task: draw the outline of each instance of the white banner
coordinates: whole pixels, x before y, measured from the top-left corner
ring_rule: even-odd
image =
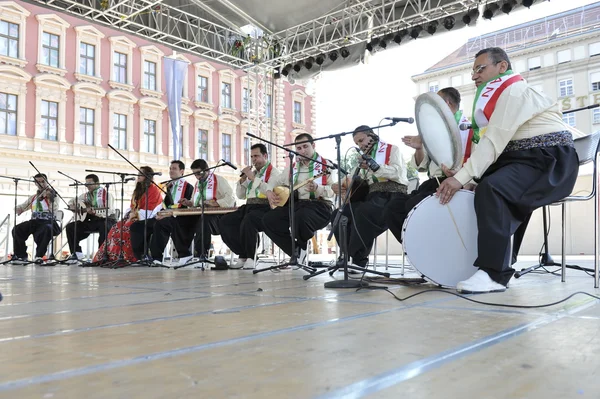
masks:
[[[164,66],[166,86],[167,103],[171,126],[173,146],[173,159],[178,161],[181,157],[182,139],[181,124],[181,110],[182,92],[184,81],[188,67],[188,63],[174,58],[164,57]]]

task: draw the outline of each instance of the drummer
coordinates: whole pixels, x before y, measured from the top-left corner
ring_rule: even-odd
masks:
[[[390,230],[399,242],[401,242],[402,228],[407,214],[422,200],[435,193],[440,183],[445,179],[447,175],[452,173],[445,165],[439,166],[434,163],[429,157],[424,148],[420,136],[406,136],[402,138],[403,143],[416,150],[415,151],[409,163],[420,172],[427,172],[429,179],[422,183],[418,188],[407,195],[394,198],[387,205],[385,209],[385,219]],[[461,97],[457,89],[449,86],[438,91],[438,95],[443,99],[450,109],[458,125],[463,124],[469,124],[469,120],[465,117],[460,109]],[[460,131],[462,142],[464,158],[468,158],[472,149],[476,144],[472,133],[468,129]]]
[[[437,191],[441,204],[447,204],[456,192],[473,179],[479,182],[474,197],[478,229],[478,256],[473,265],[478,269],[473,276],[457,284],[457,291],[467,293],[503,292],[515,271],[510,266],[510,239],[515,230],[538,208],[563,199],[572,192],[578,173],[578,158],[572,138],[583,134],[564,123],[557,102],[526,83],[520,75],[512,71],[511,63],[505,51],[497,46],[478,51],[473,66],[472,79],[477,87],[473,110],[475,135],[482,134],[476,150],[455,175],[444,180]]]

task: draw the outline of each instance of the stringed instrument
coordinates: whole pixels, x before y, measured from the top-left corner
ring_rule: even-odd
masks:
[[[199,207],[197,208],[179,208],[163,210],[159,211],[156,215],[166,216],[164,217],[173,216],[184,216],[201,215],[203,210]],[[204,215],[224,214],[236,211],[239,208],[235,207],[204,207]]]
[[[286,204],[289,199],[290,193],[290,189],[285,186],[275,186],[272,191],[279,196],[280,200],[275,204],[271,204],[271,208],[274,209],[277,207],[282,207]],[[301,188],[315,180],[325,175],[330,175],[330,170],[325,171],[320,173],[308,179],[307,179],[300,183],[294,184],[292,192],[293,192]]]
[[[346,180],[342,181],[342,188],[347,189],[353,179],[355,181],[353,182],[351,192],[346,202],[342,206],[346,203],[360,202],[365,201],[368,195],[369,191],[369,184],[364,179],[359,176],[360,169],[358,165],[354,175],[350,181]],[[378,140],[372,138],[367,148],[363,153],[367,154],[371,151],[373,147],[378,141]]]
[[[66,208],[73,212],[75,221],[85,221],[88,215],[87,208],[92,208],[95,212],[94,216],[102,218],[106,218],[108,215],[109,208],[93,208],[89,202],[85,201],[80,201],[78,204],[78,210],[77,212],[72,209]]]

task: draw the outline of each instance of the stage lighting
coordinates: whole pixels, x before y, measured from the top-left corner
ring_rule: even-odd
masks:
[[[343,58],[347,58],[350,54],[350,53],[345,47],[340,50],[340,53]]]
[[[422,27],[420,26],[415,26],[410,32],[410,33],[411,38],[415,39],[418,38],[418,37],[422,30]]]
[[[399,32],[394,35],[393,40],[396,44],[400,44],[402,39],[402,37],[400,33]]]
[[[371,42],[369,42],[368,44],[367,42],[366,49],[370,52],[374,51],[373,50],[373,46]]]
[[[315,61],[313,57],[309,57],[308,59],[304,61],[304,65],[307,70],[310,70],[312,68],[314,61]]]
[[[386,40],[382,38],[379,43],[379,46],[384,49],[386,49],[387,45],[387,41]]]
[[[333,50],[335,51],[332,51],[329,55],[330,60],[334,62],[335,62],[338,57],[338,55],[337,51]]]
[[[300,72],[300,71],[302,67],[302,66],[301,62],[299,62],[295,64],[293,68],[295,72]]]
[[[292,66],[291,64],[287,64],[284,68],[282,72],[282,75],[287,77],[289,73],[292,68]]]
[[[444,17],[443,24],[444,28],[448,30],[450,30],[454,27],[455,23],[455,19],[453,16],[449,16],[445,18]]]
[[[321,65],[323,64],[325,60],[325,56],[324,55],[320,55],[316,57],[316,61],[317,65]]]
[[[477,8],[471,9],[473,10],[468,11],[468,13],[463,16],[462,21],[467,25],[468,25],[473,22],[478,18],[480,14],[478,9]]]
[[[409,35],[409,33],[407,29],[402,29],[399,33],[402,38],[403,38]]]
[[[484,12],[483,13],[483,18],[486,19],[491,20],[495,14],[499,7],[497,3],[491,3],[493,4],[488,4],[485,8]]]
[[[529,8],[533,5],[534,1],[535,0],[522,0],[522,5],[525,7]]]
[[[280,67],[276,67],[278,68],[275,68],[273,76],[273,79],[280,79],[281,77]]]
[[[436,30],[437,32],[438,23],[439,25],[438,21],[431,21],[427,26],[427,32],[431,35],[435,34]]]
[[[504,2],[501,8],[502,12],[506,14],[509,14],[515,6],[516,6],[517,2],[516,0],[508,0]]]

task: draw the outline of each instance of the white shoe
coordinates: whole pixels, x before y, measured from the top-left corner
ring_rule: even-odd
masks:
[[[179,258],[178,266],[182,266],[188,263],[193,257],[193,256],[189,255],[191,256],[187,256]]]
[[[252,258],[248,258],[244,264],[243,268],[246,269],[254,269],[255,267],[254,259]]]
[[[478,270],[475,274],[468,279],[457,284],[457,291],[461,293],[477,294],[478,293],[503,292],[507,289],[505,286],[496,282],[492,280],[486,272],[482,270]]]
[[[245,267],[245,263],[249,260],[245,258],[238,258],[237,262],[228,267],[231,269],[241,269]]]

